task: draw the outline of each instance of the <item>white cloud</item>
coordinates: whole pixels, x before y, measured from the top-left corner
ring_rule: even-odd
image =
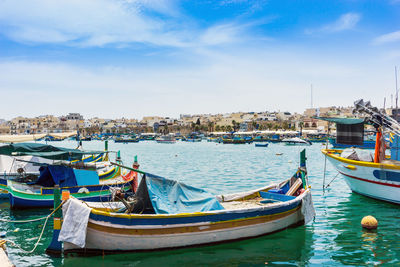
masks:
[[[234,42],[238,40],[237,36],[243,32],[243,28],[248,27],[235,23],[217,24],[205,29],[200,29],[179,11],[176,1],[158,0],[60,0],[56,1],[48,0],[39,0],[35,1],[27,0],[16,1],[12,0],[2,0],[0,4],[0,33],[15,41],[25,43],[52,43],[76,46],[95,46],[132,44],[136,43],[160,46],[181,47],[192,47],[202,45],[216,45]]]
[[[101,66],[92,67],[72,65],[72,64],[3,60],[0,64],[0,89],[2,94],[16,101],[5,101],[0,107],[0,113],[8,119],[17,115],[32,116],[43,114],[60,115],[77,110],[87,117],[98,116],[109,118],[122,116],[140,118],[146,115],[157,115],[177,117],[182,113],[220,113],[236,111],[285,110],[302,112],[309,103],[309,84],[313,82],[315,89],[315,103],[321,106],[336,105],[349,105],[361,95],[371,99],[375,98],[379,99],[386,93],[375,88],[391,88],[392,84],[387,69],[391,69],[392,63],[383,64],[371,59],[367,64],[353,55],[339,56],[322,53],[309,52],[287,47],[234,50],[200,49],[197,55],[180,54],[174,55],[174,60],[149,68],[137,63],[129,67]],[[191,57],[189,64],[179,64],[182,57]]]
[[[395,42],[400,41],[400,31],[396,31],[386,34],[382,35],[374,39],[373,42],[375,44],[383,44]]]
[[[146,16],[142,9],[147,8],[156,12],[164,12],[165,16],[170,13],[168,8],[161,1],[156,1],[151,5],[146,5],[146,1],[137,1],[77,0],[62,0],[58,1],[44,0],[34,1],[24,0],[18,1],[6,0],[0,2],[0,14],[1,32],[15,41],[37,43],[73,43],[87,45],[104,45],[109,43],[140,42],[147,42],[155,44],[162,42],[167,42],[163,36],[165,24],[160,21]]]
[[[354,29],[356,25],[357,25],[361,18],[361,15],[357,13],[350,13],[352,12],[341,15],[335,22],[328,24],[316,29],[308,29],[305,31],[307,34],[311,34],[315,32],[324,32],[328,33],[337,32]]]

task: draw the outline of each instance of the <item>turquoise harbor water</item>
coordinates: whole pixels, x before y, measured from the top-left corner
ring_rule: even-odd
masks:
[[[38,248],[33,254],[25,254],[19,249],[8,246],[9,257],[16,266],[183,266],[248,266],[279,265],[374,265],[379,264],[400,265],[400,206],[373,200],[356,194],[351,193],[341,176],[337,177],[328,189],[323,193],[322,186],[324,167],[324,158],[320,151],[321,143],[307,147],[307,164],[314,203],[317,215],[315,221],[305,226],[289,229],[270,235],[259,238],[219,245],[159,252],[136,253],[89,257],[54,258],[47,256],[44,252],[51,238],[52,224],[50,223]],[[268,148],[256,147],[252,144],[246,145],[225,145],[208,142],[194,143],[179,142],[175,144],[159,144],[151,141],[128,144],[116,144],[110,141],[109,150],[120,150],[125,164],[132,165],[134,155],[138,155],[142,170],[170,178],[176,179],[197,187],[204,188],[216,194],[249,190],[290,177],[297,169],[301,147],[270,144]],[[44,222],[17,224],[0,222],[0,229],[7,232],[7,238],[19,244],[26,250],[31,250]],[[0,205],[0,217],[7,219],[23,219],[34,216],[50,214],[50,210],[10,211],[8,202],[2,201]],[[378,230],[371,232],[363,230],[360,225],[361,217],[373,214],[379,221]],[[99,141],[83,142],[84,149],[103,149],[104,143]],[[327,183],[333,179],[337,173],[327,161],[326,176]],[[51,143],[58,146],[75,147],[77,142],[67,141]],[[280,157],[275,153],[284,153]]]

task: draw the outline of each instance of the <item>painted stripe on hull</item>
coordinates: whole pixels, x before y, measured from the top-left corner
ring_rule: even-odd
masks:
[[[138,228],[134,229],[130,228],[123,228],[116,226],[116,227],[106,225],[100,222],[89,221],[88,227],[102,232],[126,235],[163,235],[168,234],[191,233],[226,229],[263,223],[271,221],[285,217],[296,212],[300,208],[298,207],[294,209],[286,212],[275,214],[263,216],[258,216],[253,218],[249,218],[225,221],[218,222],[212,223],[207,222],[205,223],[193,225],[194,224],[187,224],[183,226],[175,227],[168,227],[168,225],[162,226],[156,226],[152,229],[148,228]]]
[[[268,207],[252,210],[248,210],[240,211],[236,210],[228,211],[224,210],[217,213],[193,213],[181,215],[154,215],[150,216],[142,215],[127,215],[120,217],[116,214],[110,215],[106,212],[97,211],[93,210],[89,218],[94,221],[100,221],[122,226],[145,225],[160,225],[183,224],[192,223],[213,222],[217,222],[247,218],[252,218],[258,216],[263,216],[276,214],[289,211],[301,205],[301,200],[297,200],[288,205],[276,207]]]
[[[32,199],[28,199],[14,196],[10,193],[10,206],[13,208],[50,208],[54,206],[54,200],[49,200],[41,199],[43,200]],[[79,199],[85,201],[91,201],[95,202],[104,201],[109,201],[111,197],[111,193],[106,195],[99,196],[81,197],[76,197]]]
[[[107,233],[90,228],[87,231],[86,245],[85,249],[94,250],[119,252],[124,251],[156,250],[165,249],[169,249],[219,243],[260,236],[282,230],[303,221],[300,209],[297,209],[296,212],[292,213],[287,216],[274,220],[248,226],[242,226],[226,229],[220,229],[211,231],[203,232],[171,234],[166,234],[162,236],[156,235],[125,235],[114,233]],[[64,252],[75,251],[76,248],[70,244],[64,243]]]
[[[340,171],[338,172],[341,173],[343,175],[347,176],[347,177],[359,180],[370,183],[382,185],[387,186],[400,188],[400,185],[395,184],[391,184],[375,181],[370,180],[357,177],[346,174]]]
[[[10,193],[10,206],[13,208],[50,208],[54,206],[54,201],[53,199],[49,200],[41,199],[43,200],[31,199],[27,199],[19,197],[14,196]],[[85,201],[91,201],[96,202],[103,201],[107,201],[111,198],[111,194],[106,194],[108,195],[101,195],[85,197],[76,197],[79,199]]]
[[[400,201],[398,201],[390,199],[379,197],[372,195],[361,192],[355,191],[357,190],[351,190],[354,192],[361,195],[372,198],[383,201],[392,203],[397,204],[399,204],[400,206]]]

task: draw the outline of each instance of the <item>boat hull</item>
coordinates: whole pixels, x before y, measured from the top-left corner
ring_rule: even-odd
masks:
[[[389,164],[383,164],[350,160],[326,152],[324,149],[323,152],[332,165],[342,174],[347,184],[352,191],[368,197],[393,203],[400,204],[400,166]]]
[[[8,186],[8,190],[10,203],[10,207],[13,209],[46,208],[50,208],[54,206],[54,201],[53,188],[42,188],[39,193],[33,193],[26,190],[18,190],[18,184],[11,182]],[[110,201],[111,197],[110,187],[123,187],[128,190],[130,186],[129,182],[115,182],[115,183],[96,185],[79,186],[71,187],[63,187],[59,189],[66,190],[70,191],[71,195],[76,198],[85,201],[99,202],[102,201]]]
[[[282,230],[295,225],[304,224],[304,217],[301,210],[302,198],[311,193],[308,189],[302,196],[288,202],[281,204],[257,208],[237,210],[228,210],[208,212],[200,212],[193,214],[139,215],[128,215],[92,210],[88,223],[85,248],[81,249],[69,243],[64,243],[64,252],[68,254],[74,252],[86,253],[89,251],[94,253],[98,252],[119,253],[117,252],[137,251],[160,250],[213,244],[261,236]]]

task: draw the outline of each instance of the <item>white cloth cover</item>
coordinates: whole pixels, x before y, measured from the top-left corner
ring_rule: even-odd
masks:
[[[311,194],[309,192],[307,195],[303,197],[301,211],[304,217],[304,223],[306,224],[314,219],[315,215],[316,215],[313,203]]]
[[[80,201],[74,198],[70,198],[62,207],[63,211],[63,222],[59,236],[58,241],[71,243],[82,248],[85,246],[87,226],[91,209],[86,205]]]
[[[19,168],[22,168],[25,172],[26,173],[39,173],[39,171],[40,165],[36,165],[32,163],[34,162],[39,163],[46,163],[50,164],[54,161],[47,159],[43,158],[34,156],[20,156],[16,157],[4,155],[0,155],[0,175],[3,175],[4,173],[9,174],[15,174],[17,173]],[[23,161],[19,161],[16,159],[25,160]],[[24,162],[26,161],[31,161],[29,162]]]
[[[348,149],[344,149],[341,154],[341,157],[353,160],[359,161],[372,162],[374,161],[374,157],[371,151],[372,150],[364,150],[356,148],[346,148]]]

